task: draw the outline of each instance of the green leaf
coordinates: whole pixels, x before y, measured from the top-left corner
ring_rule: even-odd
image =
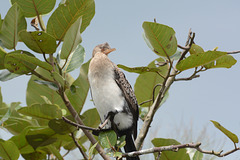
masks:
[[[206,65],[203,66],[208,69],[213,68],[230,68],[238,61],[235,59],[230,55],[226,55],[224,56],[223,56],[218,59],[217,60]]]
[[[223,133],[230,139],[232,139],[230,140],[234,143],[238,143],[239,141],[237,136],[233,133],[225,128],[219,123],[215,121],[211,120],[211,121],[214,125],[216,128],[217,128]]]
[[[12,79],[21,75],[13,73],[10,72],[6,69],[4,70],[0,73],[0,81],[4,82]]]
[[[176,66],[176,67],[179,71],[183,71],[188,69],[193,68],[200,66],[202,66],[209,63],[214,61],[226,55],[227,54],[226,52],[214,51],[207,51],[207,52],[195,54],[191,55],[185,59],[179,62]]]
[[[64,103],[61,98],[56,92],[55,90],[51,89],[47,86],[46,85],[38,84],[36,82],[37,80],[40,84],[41,83],[39,78],[34,75],[32,75],[28,83],[26,97],[27,106],[31,106],[32,104],[36,104],[36,103],[40,104],[44,104],[46,103],[44,99],[40,96],[44,96],[53,104],[55,104],[59,106],[60,108],[67,109],[64,104]],[[43,76],[51,80],[53,80],[50,73],[47,71],[41,68],[37,68],[36,71]],[[57,89],[55,85],[55,87],[53,86],[56,90]]]
[[[192,54],[196,54],[203,53],[204,52],[203,48],[195,44],[192,44],[192,45],[189,51],[192,56]]]
[[[0,48],[0,70],[3,69],[5,69],[4,64],[4,59],[7,53],[1,46]]]
[[[73,93],[69,90],[66,91],[66,93],[71,103],[77,112],[80,113],[82,109],[89,91],[89,84],[87,76],[88,74],[88,69],[90,60],[81,66],[80,71],[79,77],[71,84],[69,85],[73,85],[76,86],[76,91],[77,92]]]
[[[196,151],[193,157],[193,160],[202,160],[203,158],[203,153],[202,153],[198,151]]]
[[[48,126],[52,129],[57,133],[62,135],[70,133],[76,130],[77,129],[73,126],[65,122],[64,120],[60,119],[53,119],[49,121]]]
[[[12,102],[9,108],[11,109],[11,116],[4,122],[3,127],[7,129],[8,131],[14,135],[17,135],[22,132],[23,129],[29,126],[36,126],[37,124],[36,120],[32,119],[30,119],[19,114],[16,110],[21,107],[18,105],[21,103],[17,102],[14,102],[13,104]]]
[[[41,15],[49,13],[54,8],[56,1],[57,0],[27,0],[29,1],[23,0],[11,0],[11,3],[14,4],[16,2],[22,9],[25,17],[32,17],[37,16],[37,14]]]
[[[0,157],[6,160],[17,160],[19,157],[20,153],[17,147],[13,142],[9,140],[10,141],[0,142]]]
[[[98,137],[101,145],[105,148],[110,148],[114,146],[115,146],[115,145],[117,141],[117,137],[116,133],[112,130],[104,132],[100,132],[99,136]]]
[[[98,127],[98,126],[100,123],[100,118],[96,108],[91,108],[93,109],[89,109],[82,114],[83,117],[90,117],[92,118],[87,118],[83,119],[84,124],[87,126],[93,127],[94,128]]]
[[[63,69],[63,72],[67,73],[72,71],[81,66],[85,58],[85,51],[83,47],[79,44],[75,50],[70,54],[67,60],[67,62]]]
[[[126,136],[125,135],[121,137],[117,140],[117,147],[120,148],[124,147],[126,144],[125,138]]]
[[[154,52],[159,55],[165,57],[173,55],[176,52],[177,48],[177,41],[175,36],[175,32],[171,27],[164,25],[156,23],[150,22],[144,22],[142,26],[144,30],[145,34],[146,37],[151,45],[154,49]]]
[[[55,72],[53,72],[52,75],[55,80],[60,83],[61,86],[65,86],[65,80],[59,73]]]
[[[43,160],[47,159],[46,154],[47,153],[41,153],[43,152],[34,151],[36,152],[32,152],[28,154],[21,154],[24,159],[27,160]]]
[[[155,72],[156,73],[162,71],[158,68],[154,68],[146,67],[132,67],[134,68],[128,67],[120,64],[116,65],[120,68],[121,68],[126,71],[140,74],[148,72]]]
[[[2,26],[0,35],[0,39],[3,43],[4,47],[5,47],[8,49],[14,49],[16,46],[19,39],[19,37],[18,35],[20,31],[25,30],[27,26],[26,21],[20,8],[17,4],[13,4],[11,8],[9,10],[4,19]]]
[[[25,44],[28,48],[38,53],[53,54],[56,50],[57,47],[56,40],[54,37],[47,33],[43,31],[36,31],[32,32],[22,31],[19,34],[19,35],[21,39]]]
[[[36,150],[36,148],[40,147],[41,146],[45,146],[53,143],[57,141],[57,137],[54,137],[55,133],[52,129],[48,128],[41,128],[43,129],[33,130],[29,130],[29,131],[26,136],[26,138],[29,144]]]
[[[76,48],[81,42],[82,40],[80,32],[81,25],[82,21],[82,17],[79,17],[71,26],[67,31],[65,35],[64,40],[61,51],[60,58],[63,59],[68,59],[68,58],[70,55]]]
[[[54,145],[51,145],[47,146],[47,147],[55,157],[59,160],[64,160],[64,159],[60,153],[60,152]]]
[[[51,16],[48,21],[47,28],[47,33],[53,35],[56,39],[62,41],[67,31],[71,26],[78,18],[82,16],[82,23],[80,31],[82,33],[90,23],[95,13],[95,5],[94,0],[65,0],[67,1],[63,4],[59,5],[59,7],[55,10]]]
[[[187,149],[181,149],[176,152],[170,151],[163,151],[161,154],[160,160],[190,160],[190,158],[188,154],[187,153]],[[173,139],[154,138],[151,142],[152,142],[152,144],[156,147],[168,146],[173,145],[179,145],[180,143]],[[155,159],[157,155],[155,152]]]
[[[134,86],[134,88],[135,94],[139,103],[139,104],[145,101],[150,100],[153,98],[153,91],[154,87],[158,84],[162,84],[164,80],[163,78],[156,73],[152,72],[148,72],[139,75]],[[148,66],[150,68],[156,68],[160,70],[160,72],[159,73],[164,76],[166,76],[168,68],[168,65],[167,65],[160,67],[156,67],[155,62],[156,61],[160,62],[164,62],[165,61],[161,58],[158,58],[150,63]],[[144,107],[148,107],[151,106],[152,102],[152,101],[145,103],[142,105],[140,106]],[[161,87],[162,86],[158,86],[155,90],[154,98],[155,96],[155,99],[157,95]]]
[[[18,50],[19,51],[10,52],[9,55],[8,53],[6,57],[8,56],[16,58],[14,59],[18,59],[18,60],[23,62],[25,65],[25,63],[27,64],[36,65],[40,67],[49,71],[50,71],[54,68],[51,65],[46,62],[41,61],[35,57],[30,53],[25,51]]]
[[[13,141],[18,148],[21,154],[28,154],[34,152],[34,150],[32,146],[28,144],[28,143],[25,137],[28,131],[32,129],[32,130],[36,129],[40,129],[42,127],[27,127],[23,129],[21,133],[20,131],[20,134],[17,135],[10,138],[12,139],[9,140]]]
[[[89,159],[92,159],[93,153],[94,150],[98,143],[97,141],[95,144],[90,147],[89,152]]]
[[[10,52],[10,53],[5,56],[4,63],[5,68],[9,70],[10,72],[18,74],[26,74],[34,70],[37,66],[37,65],[27,60],[32,59],[36,60],[35,59],[34,55],[26,51],[17,50],[17,51]]]
[[[34,104],[28,107],[23,107],[18,110],[19,113],[29,116],[33,117],[38,118],[49,120],[56,118],[61,118],[62,114],[62,112],[60,108],[56,105],[48,104]]]

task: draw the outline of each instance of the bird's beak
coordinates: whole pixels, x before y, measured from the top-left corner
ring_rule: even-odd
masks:
[[[116,50],[115,48],[111,48],[109,49],[108,49],[104,51],[102,52],[107,55],[112,52]]]

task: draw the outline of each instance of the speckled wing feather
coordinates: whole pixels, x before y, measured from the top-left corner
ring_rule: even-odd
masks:
[[[114,67],[115,75],[115,80],[118,85],[122,91],[125,98],[128,104],[130,110],[133,116],[134,125],[133,128],[133,135],[134,139],[136,139],[137,133],[137,123],[139,115],[139,113],[137,101],[136,97],[132,88],[128,81],[125,77],[124,73],[114,64],[113,63]]]

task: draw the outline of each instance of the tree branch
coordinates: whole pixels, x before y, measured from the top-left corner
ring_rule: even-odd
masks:
[[[232,51],[226,53],[228,54],[235,54],[240,53],[240,50],[236,51]]]
[[[224,151],[217,152],[213,151],[209,151],[203,150],[200,148],[201,143],[195,143],[197,144],[189,143],[187,144],[173,145],[169,146],[155,147],[138,151],[131,152],[123,154],[122,157],[133,157],[139,155],[147,154],[152,153],[159,152],[159,153],[163,151],[172,151],[176,152],[180,149],[187,148],[191,148],[195,149],[200,152],[206,154],[214,155],[215,156],[220,157],[224,157],[237,151],[240,150],[240,148],[239,147],[232,150],[228,151],[224,153],[222,152]]]
[[[76,145],[83,156],[85,160],[88,160],[88,156],[86,154],[83,150],[81,146],[79,144],[75,138],[74,133],[71,133],[71,136],[75,144]]]
[[[69,111],[74,118],[78,124],[83,125],[85,124],[83,122],[76,111],[71,104],[69,100],[64,91],[60,91],[62,92],[59,92],[61,97]],[[96,149],[102,157],[105,160],[111,160],[110,157],[105,154],[105,152],[102,147],[98,144],[97,144]],[[82,130],[84,133],[88,138],[92,144],[98,143],[97,142],[96,140],[91,133],[87,130],[86,129],[82,129]]]

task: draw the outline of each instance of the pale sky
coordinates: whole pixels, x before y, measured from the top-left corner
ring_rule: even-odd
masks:
[[[157,57],[148,47],[145,43],[142,37],[143,30],[141,25],[145,21],[152,21],[155,17],[157,22],[171,27],[175,30],[178,44],[184,45],[186,40],[189,28],[196,33],[195,43],[201,46],[206,50],[211,50],[216,47],[221,51],[229,51],[240,50],[240,23],[239,19],[240,13],[239,7],[240,1],[236,0],[223,1],[215,0],[204,0],[200,1],[190,0],[153,0],[149,1],[133,0],[123,0],[119,1],[107,0],[96,0],[96,14],[88,28],[84,31],[82,44],[86,51],[86,62],[91,56],[92,50],[96,45],[105,42],[109,42],[110,46],[116,48],[116,52],[111,53],[109,57],[115,64],[121,64],[132,67],[137,66],[145,66]],[[192,125],[193,129],[192,142],[196,142],[197,138],[202,130],[207,126],[207,135],[206,139],[214,140],[224,139],[225,142],[224,151],[233,149],[232,143],[219,131],[211,124],[210,120],[215,120],[240,137],[240,121],[239,117],[240,109],[239,101],[240,95],[240,78],[239,71],[240,63],[238,62],[230,69],[213,69],[201,74],[200,78],[195,79],[191,81],[175,82],[170,89],[170,95],[166,102],[157,112],[148,137],[149,140],[154,137],[169,138],[175,138],[181,142],[179,135],[186,127]],[[29,77],[22,76],[6,82],[0,82],[4,102],[9,103],[19,101],[25,106],[25,93]],[[1,0],[0,11],[3,19],[10,6],[9,0]],[[133,86],[136,80],[137,74],[124,72]],[[225,160],[238,160],[240,156],[240,152],[237,152],[223,159]],[[94,107],[88,97],[86,107]],[[207,144],[209,150],[216,149],[216,145]],[[150,142],[145,142],[145,148],[151,147]],[[240,55],[233,55],[237,61],[240,57]],[[77,78],[78,71],[72,74]],[[24,45],[20,45],[16,48],[20,48]],[[192,73],[187,72],[186,76]]]

